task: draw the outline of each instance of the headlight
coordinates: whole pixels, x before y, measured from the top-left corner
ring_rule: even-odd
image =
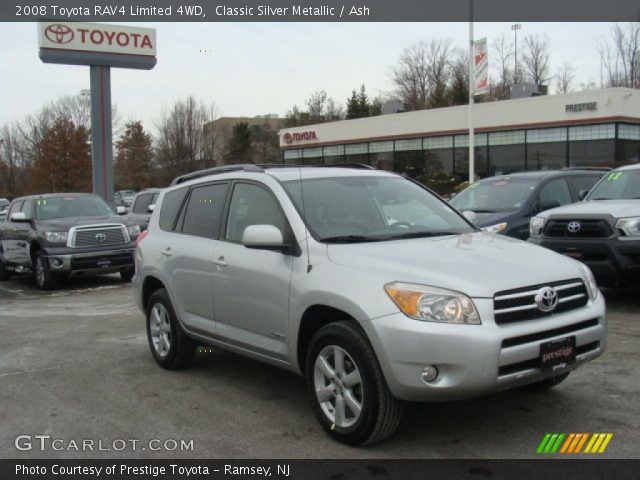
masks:
[[[544,229],[545,219],[541,217],[533,217],[530,221],[530,235],[533,235],[537,236],[541,234],[543,227]]]
[[[68,232],[45,232],[44,235],[47,242],[52,243],[66,243],[68,238]]]
[[[498,223],[500,224],[490,225],[492,226],[483,227],[482,230],[491,233],[499,233],[503,232],[506,228],[507,227],[507,223]]]
[[[640,217],[632,217],[628,218],[624,218],[620,219],[616,222],[616,229],[622,230],[626,236],[635,237],[640,236]]]
[[[404,314],[414,319],[419,320],[445,323],[468,324],[481,324],[480,319],[472,300],[468,297],[458,292],[415,284],[394,282],[384,286],[386,292]]]
[[[583,272],[586,286],[589,296],[591,300],[595,300],[599,294],[599,290],[594,276],[592,272],[589,267],[582,263],[578,262],[579,266]]]
[[[129,235],[132,240],[136,238],[140,233],[141,230],[139,226],[137,225],[132,225],[127,227]]]

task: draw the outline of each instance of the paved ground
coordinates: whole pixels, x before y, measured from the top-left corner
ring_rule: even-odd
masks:
[[[609,350],[591,365],[576,372],[557,389],[542,395],[515,391],[473,401],[443,405],[408,404],[398,435],[381,444],[359,450],[331,442],[322,432],[307,403],[301,377],[235,355],[219,351],[199,353],[194,367],[184,372],[167,372],[156,366],[147,348],[142,314],[135,308],[130,287],[115,276],[71,281],[62,290],[50,294],[36,291],[28,280],[14,280],[0,284],[0,458],[86,457],[91,458],[135,457],[254,458],[366,458],[484,458],[535,457],[535,449],[545,432],[614,432],[614,437],[604,456],[640,459],[640,289],[606,293],[610,309]],[[133,450],[88,453],[15,450],[14,441],[19,434],[48,434],[65,442],[103,439],[103,448],[111,446],[114,439],[140,439],[144,446],[149,439],[193,439],[193,451],[171,453]]]

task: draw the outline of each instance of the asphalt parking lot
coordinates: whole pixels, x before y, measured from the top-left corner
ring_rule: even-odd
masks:
[[[323,433],[308,404],[302,379],[285,371],[218,350],[199,352],[193,368],[173,373],[160,369],[149,354],[142,315],[135,306],[130,286],[120,281],[118,275],[70,280],[56,292],[39,292],[27,278],[0,283],[0,458],[180,458],[536,458],[535,449],[546,432],[612,432],[614,436],[603,458],[640,458],[640,289],[605,292],[609,308],[609,344],[604,356],[572,374],[567,381],[546,394],[514,391],[471,401],[442,405],[408,404],[400,427],[395,437],[371,447],[356,449],[334,443]],[[68,440],[98,439],[110,447],[114,439],[139,439],[142,446],[150,439],[193,440],[193,450],[168,452],[144,450],[78,452],[66,448]],[[14,443],[18,435],[44,435],[65,440],[63,451],[16,450]]]

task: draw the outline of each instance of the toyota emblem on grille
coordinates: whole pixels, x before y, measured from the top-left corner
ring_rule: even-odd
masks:
[[[95,235],[95,238],[97,241],[104,242],[107,238],[106,234],[102,233],[99,233]]]
[[[567,230],[571,233],[576,233],[580,230],[581,226],[581,224],[577,221],[572,221],[567,224]]]
[[[539,310],[543,312],[548,312],[553,311],[556,307],[558,303],[558,295],[555,289],[551,287],[542,287],[538,292],[535,297],[535,302]]]

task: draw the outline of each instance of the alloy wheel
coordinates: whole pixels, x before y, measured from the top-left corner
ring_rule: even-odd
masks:
[[[151,308],[150,323],[150,334],[155,352],[156,352],[159,357],[163,358],[168,355],[171,345],[171,327],[169,314],[165,306],[161,303],[157,303]]]

